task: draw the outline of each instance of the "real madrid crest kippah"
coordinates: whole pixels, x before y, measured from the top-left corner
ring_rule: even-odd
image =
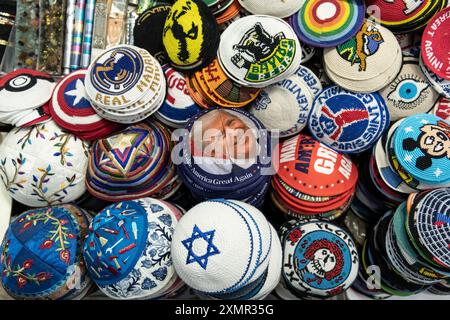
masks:
[[[162,36],[164,47],[170,62],[174,67],[183,70],[191,70],[201,68],[210,63],[216,55],[220,37],[216,19],[206,4],[201,0],[177,0],[173,5],[168,15],[164,25]]]
[[[155,112],[163,103],[166,92],[166,82],[161,65],[147,50],[133,46],[125,45],[118,45],[105,50],[90,63],[85,79],[85,87],[87,96],[97,114],[110,121],[127,124],[136,123],[145,119]]]

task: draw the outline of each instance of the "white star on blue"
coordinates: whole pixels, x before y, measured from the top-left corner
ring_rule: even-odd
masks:
[[[69,96],[74,97],[73,104],[73,106],[77,106],[80,102],[86,103],[85,94],[85,88],[83,82],[79,79],[77,79],[75,83],[76,84],[70,83],[67,87],[67,89],[73,89],[65,92],[65,95]]]
[[[208,258],[221,252],[218,249],[213,243],[213,239],[215,234],[215,230],[207,231],[208,232],[203,232],[195,225],[193,229],[191,237],[184,240],[182,242],[184,246],[188,251],[188,255],[187,257],[186,264],[197,262],[205,271],[208,263]],[[193,250],[193,242],[198,239],[202,239],[207,242],[207,247],[206,252],[202,255],[197,255]]]

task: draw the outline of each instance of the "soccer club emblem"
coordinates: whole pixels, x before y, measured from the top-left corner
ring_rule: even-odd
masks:
[[[93,66],[91,73],[91,82],[96,90],[106,95],[122,95],[126,93],[137,85],[144,71],[144,64],[143,57],[137,51],[130,47],[120,46],[122,47],[116,47],[100,56]]]
[[[251,82],[260,82],[269,80],[279,75],[289,68],[293,61],[296,49],[295,40],[286,38],[283,32],[272,35],[258,22],[245,33],[238,44],[233,45],[233,50],[237,53],[231,57],[231,62],[239,69],[243,68],[248,70],[244,80]],[[285,56],[281,59],[279,58]]]
[[[321,222],[313,222],[295,227],[286,237],[284,262],[283,271],[285,278],[294,288],[302,292],[318,296],[332,296],[340,293],[347,289],[352,283],[356,277],[358,270],[358,257],[353,240],[342,230],[336,226]]]
[[[336,108],[340,104],[334,104],[333,100],[339,98],[331,98],[328,104],[322,106],[322,114],[320,118],[324,133],[334,140],[341,142],[348,142],[356,139],[363,134],[367,127],[369,115],[367,110],[360,103],[353,104],[351,109],[346,109]]]
[[[378,93],[366,94],[356,94],[345,90],[339,87],[335,86],[325,89],[316,99],[309,120],[309,126],[313,135],[323,143],[337,151],[344,153],[351,153],[360,152],[369,148],[376,142],[386,128],[389,123],[389,116],[385,102]]]
[[[337,50],[339,55],[344,59],[350,62],[352,66],[355,64],[359,64],[359,71],[362,72],[366,71],[368,62],[367,59],[376,53],[384,41],[384,40],[378,28],[374,25],[369,22],[365,21],[360,31],[352,38],[346,42],[341,45],[337,46]]]

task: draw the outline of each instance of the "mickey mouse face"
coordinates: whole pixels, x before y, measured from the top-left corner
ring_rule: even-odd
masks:
[[[421,129],[422,133],[418,142],[420,147],[423,151],[429,155],[434,158],[440,158],[446,156],[450,159],[450,130],[434,125],[426,125]]]
[[[55,84],[51,76],[41,72],[25,69],[20,69],[6,75],[0,82],[0,110],[5,112],[32,109],[39,107],[43,105],[50,100],[53,90]]]

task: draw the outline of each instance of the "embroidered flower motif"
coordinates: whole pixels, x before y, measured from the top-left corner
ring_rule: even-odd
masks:
[[[169,226],[173,225],[172,224],[172,217],[168,214],[164,214],[162,215],[158,218],[158,219],[166,225]]]
[[[167,268],[165,267],[161,267],[152,273],[152,274],[157,280],[162,281],[166,278],[167,274]]]
[[[29,268],[30,270],[33,265],[33,261],[32,259],[28,259],[26,260],[25,260],[23,264],[23,268],[27,270],[28,270]]]
[[[53,241],[48,239],[46,241],[45,239],[41,245],[40,244],[40,249],[48,249],[52,247],[53,243]]]
[[[19,275],[17,278],[17,284],[18,288],[23,288],[27,283],[27,281],[25,277]]]
[[[0,177],[8,191],[14,194],[17,191],[24,188],[24,184],[29,180],[23,176],[26,174],[21,168],[25,164],[26,160],[20,152],[19,157],[15,159],[10,159],[11,164],[14,168],[14,173],[11,178],[8,174],[8,171],[6,167],[7,162],[7,158],[3,158],[0,162]]]
[[[41,272],[37,274],[37,279],[40,283],[41,282],[51,279],[51,274],[46,272]]]
[[[149,250],[149,254],[152,258],[153,257],[157,255],[157,250],[156,249],[153,249]]]
[[[155,287],[156,287],[156,283],[150,279],[149,278],[145,278],[141,286],[142,289],[145,290],[149,290]]]
[[[30,221],[26,222],[26,223],[22,225],[22,227],[19,232],[20,233],[22,233],[29,229],[32,225],[33,227],[33,221]]]
[[[156,213],[161,211],[165,209],[161,206],[156,204],[150,204],[150,208],[153,213]]]
[[[65,249],[65,250],[60,251],[60,260],[67,264],[69,264],[70,260],[70,254],[69,250]]]
[[[155,232],[151,234],[150,237],[152,240],[156,241],[159,237],[157,233]]]
[[[153,265],[151,260],[150,259],[146,259],[141,262],[143,268],[144,268],[148,269],[152,267],[152,265]]]

